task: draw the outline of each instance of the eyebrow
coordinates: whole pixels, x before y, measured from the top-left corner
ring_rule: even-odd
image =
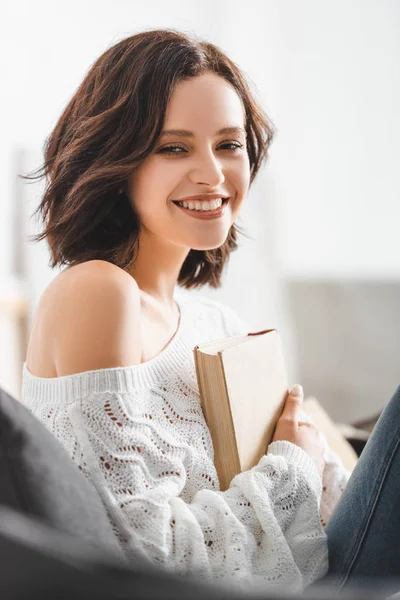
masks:
[[[168,135],[173,135],[183,137],[194,137],[193,132],[187,130],[177,129],[168,129],[170,130],[165,130],[161,133],[160,137],[164,137]],[[216,135],[227,134],[237,134],[239,133],[246,134],[245,128],[238,126],[231,126],[229,127],[225,127],[216,132]]]

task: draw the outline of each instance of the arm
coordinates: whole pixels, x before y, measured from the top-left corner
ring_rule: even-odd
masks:
[[[203,489],[196,493],[191,502],[184,502],[180,496],[190,472],[190,448],[176,441],[162,423],[149,421],[138,411],[133,394],[108,393],[85,395],[70,408],[70,418],[84,456],[87,470],[121,535],[124,548],[134,557],[138,550],[154,563],[176,572],[186,573],[193,571],[201,575],[250,581],[259,579],[271,584],[292,585],[298,590],[323,575],[327,569],[326,540],[320,524],[319,509],[320,479],[311,460],[298,446],[285,442],[272,444],[268,455],[264,456],[256,467],[235,477],[226,492]]]
[[[121,393],[111,389],[107,392],[84,394],[68,408],[70,421],[82,453],[86,472],[102,497],[128,554],[143,554],[154,563],[176,572],[196,572],[208,576],[246,581],[262,580],[267,585],[289,585],[298,590],[324,574],[327,569],[327,551],[326,538],[319,520],[320,478],[309,456],[300,448],[288,442],[272,444],[257,466],[235,477],[227,491],[223,492],[203,487],[187,503],[181,497],[187,478],[192,475],[192,447],[176,439],[172,427],[166,427],[166,421],[143,413],[141,401],[148,405],[151,390],[144,389]],[[134,350],[124,340],[125,323],[129,322],[129,340],[140,325],[134,286],[127,290],[121,281],[111,294],[115,281],[109,281],[106,287],[110,294],[99,294],[103,282],[86,276],[70,288],[71,293],[59,296],[66,299],[63,314],[69,314],[68,333],[63,326],[57,332],[55,345],[59,374],[65,374],[140,363],[140,337],[135,338],[138,345]],[[93,351],[91,336],[99,336],[102,324],[113,319],[113,327],[107,327],[106,349]],[[84,340],[78,356],[76,339]],[[154,394],[154,402],[160,401],[158,395]],[[80,302],[73,306],[74,297]],[[78,312],[79,318],[71,319]]]

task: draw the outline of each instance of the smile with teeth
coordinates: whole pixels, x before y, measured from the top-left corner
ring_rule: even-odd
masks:
[[[229,200],[226,198],[221,198],[210,201],[181,201],[183,202],[175,201],[176,204],[190,210],[201,211],[206,211],[215,210],[221,207],[223,203],[225,203]]]

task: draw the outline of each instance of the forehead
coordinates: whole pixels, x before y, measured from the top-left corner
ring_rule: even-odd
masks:
[[[194,134],[210,130],[212,134],[226,127],[239,127],[244,128],[245,120],[245,110],[241,98],[231,84],[222,77],[211,73],[207,73],[197,77],[179,82],[176,86],[168,104],[163,130],[191,130]]]

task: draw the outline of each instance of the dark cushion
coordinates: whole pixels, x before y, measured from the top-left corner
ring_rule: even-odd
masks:
[[[60,443],[26,407],[0,388],[0,504],[15,509],[44,523],[61,532],[67,533],[92,545],[98,545],[116,554],[123,560],[124,555],[109,520],[104,506],[96,490],[74,463]]]
[[[90,599],[107,600],[244,600],[244,595],[225,591],[219,586],[202,581],[197,577],[188,576],[184,577],[165,571],[150,564],[132,562],[129,567],[105,551],[100,551],[64,533],[59,532],[11,509],[5,509],[0,507],[0,598],[6,600],[86,600]]]

